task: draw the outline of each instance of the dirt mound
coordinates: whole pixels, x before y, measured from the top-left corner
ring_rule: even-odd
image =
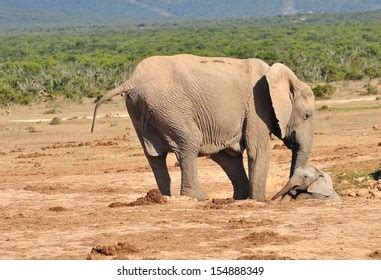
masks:
[[[139,198],[135,201],[127,204],[126,206],[139,206],[143,205],[160,204],[165,204],[168,202],[167,201],[162,195],[158,189],[153,189],[149,191],[148,191],[145,197],[141,197]]]
[[[381,251],[377,250],[379,251],[375,251],[369,254],[369,258],[374,259],[381,260]]]
[[[274,221],[270,219],[260,219],[262,220],[256,221],[255,220],[254,225],[257,226],[266,226],[274,223]]]
[[[18,158],[22,159],[29,158],[34,158],[48,156],[52,156],[51,154],[47,154],[36,152],[28,154],[22,154],[17,157]]]
[[[243,255],[238,258],[238,260],[293,260],[292,258],[285,256],[281,256],[274,254],[251,254],[249,255]]]
[[[124,207],[128,205],[127,203],[118,202],[114,202],[109,205],[108,206],[108,207],[113,208]]]
[[[65,143],[63,143],[57,142],[52,145],[48,145],[48,146],[41,147],[42,150],[55,149],[65,148],[76,147],[91,146],[91,142],[90,141],[82,142],[69,141]]]
[[[269,225],[273,223],[273,220],[269,219],[252,220],[253,219],[241,218],[237,219],[233,218],[234,219],[229,220],[229,224],[234,228],[244,227],[259,226],[265,226]]]
[[[58,212],[67,211],[67,209],[63,207],[59,206],[54,206],[56,207],[51,207],[48,209],[49,211]]]
[[[110,141],[100,141],[96,142],[95,146],[118,146],[119,144],[117,142],[109,140]]]
[[[93,248],[92,249],[90,253],[87,257],[88,260],[102,259],[103,256],[115,256],[119,254],[131,254],[141,252],[138,248],[131,244],[127,242],[119,242],[115,245],[100,245]]]
[[[252,222],[246,219],[247,218],[242,218],[238,219],[234,218],[232,219],[231,220],[230,218],[229,223],[239,225],[248,225],[252,223]]]
[[[271,231],[264,231],[260,232],[254,232],[243,238],[241,239],[254,245],[272,244],[287,243],[291,239],[287,237],[279,235],[278,233]]]
[[[69,193],[73,190],[61,184],[55,184],[53,185],[29,185],[23,188],[25,191],[29,191],[47,194],[52,193]]]
[[[234,203],[236,201],[232,198],[228,198],[224,199],[212,199],[212,201],[208,202],[204,207],[204,209],[222,209],[224,205],[226,205]]]

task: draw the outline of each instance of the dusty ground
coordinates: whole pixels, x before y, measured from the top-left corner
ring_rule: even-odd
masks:
[[[92,114],[93,103],[86,101],[80,105],[49,101],[30,107],[13,107],[11,116],[0,116],[0,259],[83,259],[90,258],[145,259],[361,259],[379,259],[381,250],[381,200],[358,197],[342,197],[342,202],[300,201],[290,203],[245,201],[214,205],[178,197],[180,172],[173,154],[168,159],[173,185],[173,196],[168,203],[127,207],[126,205],[156,187],[153,176],[143,155],[129,118],[98,118],[95,134],[90,134],[90,120],[82,118]],[[329,110],[317,110],[317,126],[312,163],[333,175],[337,189],[363,187],[377,182],[370,174],[381,169],[381,100],[336,103],[317,101],[317,109],[329,103]],[[229,198],[232,194],[232,188],[226,176],[218,166],[206,158],[199,158],[200,182],[210,198]],[[271,197],[287,180],[290,157],[288,149],[274,149],[268,182],[267,197]],[[122,100],[117,99],[101,108],[100,115],[126,114]],[[68,119],[55,126],[45,120],[55,116]],[[356,94],[341,95],[332,99],[362,98]],[[9,122],[23,120],[43,119],[39,122]],[[279,140],[274,140],[273,145],[280,144]]]

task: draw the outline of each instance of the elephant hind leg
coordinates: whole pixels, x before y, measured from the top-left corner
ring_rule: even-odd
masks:
[[[217,152],[219,153],[211,155],[211,159],[221,166],[221,167],[225,172],[229,178],[232,183],[234,191],[233,198],[236,199],[247,199],[249,194],[249,181],[246,173],[244,168],[242,155],[234,156],[230,155],[224,151]]]
[[[165,153],[165,154],[157,156],[153,156],[147,155],[147,158],[155,177],[157,184],[162,195],[170,196],[171,192],[170,188],[171,180],[169,175],[167,166],[166,161],[167,153]]]
[[[200,201],[206,200],[208,199],[207,195],[203,192],[201,188],[198,180],[197,167],[197,153],[193,153],[189,151],[184,151],[176,154],[177,158],[179,162],[181,171],[181,188],[180,195],[187,196],[195,198]]]

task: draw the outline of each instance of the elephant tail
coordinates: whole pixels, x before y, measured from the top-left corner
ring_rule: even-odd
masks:
[[[122,95],[123,97],[123,93],[131,89],[131,87],[126,83],[124,83],[124,84],[116,88],[111,90],[100,99],[96,103],[93,115],[92,125],[91,130],[91,132],[92,134],[94,129],[96,117],[98,109],[102,104],[117,95]]]

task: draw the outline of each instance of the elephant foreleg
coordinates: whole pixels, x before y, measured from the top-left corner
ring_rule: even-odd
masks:
[[[232,156],[223,151],[218,152],[218,153],[211,155],[211,159],[221,166],[221,167],[225,172],[229,178],[232,183],[234,190],[233,199],[247,199],[249,194],[249,182],[244,168],[242,155]]]
[[[163,154],[165,155],[155,156],[147,156],[148,161],[154,174],[157,184],[162,195],[166,195],[169,196],[171,195],[170,186],[171,180],[168,171],[166,162],[166,158],[167,154]]]
[[[264,201],[265,199],[267,176],[269,170],[270,158],[271,151],[270,150],[270,145],[267,145],[267,143],[262,143],[264,144],[254,149],[247,148],[248,159],[249,179],[249,198],[254,199],[260,201]]]

